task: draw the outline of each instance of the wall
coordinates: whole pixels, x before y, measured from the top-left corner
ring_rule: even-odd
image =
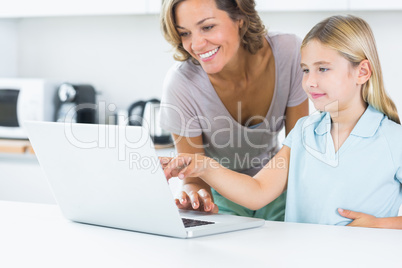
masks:
[[[16,20],[10,19],[0,19],[0,76],[13,77],[17,76],[17,57],[18,59],[17,52],[18,45],[17,32],[17,24]]]
[[[7,42],[0,41],[0,57],[6,61],[0,61],[0,76],[40,77],[55,78],[73,82],[84,82],[91,83],[103,94],[100,98],[116,105],[120,108],[126,108],[131,102],[140,99],[160,96],[164,76],[168,68],[173,62],[169,46],[160,34],[158,15],[141,15],[137,16],[115,16],[27,18],[16,20],[0,20],[0,34],[6,36]],[[398,67],[402,59],[401,47],[402,39],[402,11],[379,11],[377,12],[354,12],[370,23],[376,36],[384,73],[387,90],[396,102],[402,112],[402,93],[399,89]],[[322,19],[337,12],[266,12],[260,14],[267,27],[273,31],[291,32],[303,37],[311,27]]]

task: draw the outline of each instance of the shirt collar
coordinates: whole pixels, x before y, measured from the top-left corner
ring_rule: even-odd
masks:
[[[374,135],[378,129],[384,116],[384,114],[380,112],[370,105],[369,105],[366,110],[361,117],[352,131],[351,135],[363,137],[370,137]],[[315,133],[319,135],[323,135],[328,132],[331,128],[331,120],[330,116],[327,111],[315,129]]]

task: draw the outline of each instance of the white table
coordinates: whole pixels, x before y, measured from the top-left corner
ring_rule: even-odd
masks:
[[[259,228],[192,239],[179,239],[106,228],[70,222],[62,217],[57,206],[53,205],[0,201],[0,267],[149,267],[301,267],[402,267],[402,231],[289,223],[267,221],[264,227]]]

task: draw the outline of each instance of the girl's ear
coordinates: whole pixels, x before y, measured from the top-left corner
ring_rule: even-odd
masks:
[[[369,61],[368,60],[365,60],[361,61],[358,67],[358,74],[357,83],[361,85],[365,84],[369,79],[371,76],[371,66]]]

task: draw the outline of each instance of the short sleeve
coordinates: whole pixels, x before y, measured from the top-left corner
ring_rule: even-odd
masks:
[[[292,140],[294,133],[294,127],[289,134],[288,134],[283,142],[283,146],[284,145],[290,148],[292,147]]]
[[[302,127],[304,123],[309,117],[310,116],[307,116],[300,118],[296,123],[294,127],[287,136],[283,142],[283,145],[285,145],[290,148],[292,148],[293,143],[296,142],[301,142],[302,131]]]
[[[394,122],[387,118],[385,118],[382,123],[382,130],[385,136],[388,143],[388,147],[391,153],[392,158],[395,168],[395,178],[402,184],[402,139],[401,141],[402,133],[402,126]]]
[[[192,87],[194,87],[193,83],[180,72],[181,63],[177,63],[171,67],[166,76],[164,81],[159,118],[160,126],[163,129],[180,136],[191,137],[195,137],[202,134],[202,130],[199,119],[198,119],[195,101],[192,95]]]
[[[301,40],[299,37],[295,36],[294,56],[292,60],[293,60],[292,65],[291,83],[291,87],[289,92],[289,96],[287,104],[287,107],[293,107],[299,105],[308,98],[302,87],[302,84],[303,74],[301,66],[300,68],[301,56],[300,50],[301,46]]]

